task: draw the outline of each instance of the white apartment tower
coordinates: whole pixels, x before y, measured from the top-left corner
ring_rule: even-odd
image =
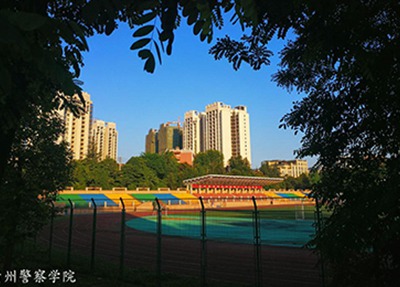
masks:
[[[63,109],[59,111],[59,113],[65,124],[65,132],[63,138],[70,146],[73,155],[73,159],[78,160],[84,159],[87,155],[89,147],[90,136],[92,121],[92,115],[93,111],[92,106],[92,102],[88,93],[82,92],[83,97],[86,105],[82,106],[83,110],[78,118],[71,111],[67,109]]]
[[[205,135],[205,150],[217,150],[221,152],[224,157],[224,162],[226,166],[229,160],[232,156],[231,126],[231,107],[220,102],[217,102],[206,106],[206,112]]]
[[[107,124],[106,131],[106,146],[107,156],[117,161],[117,156],[118,138],[118,133],[116,129],[116,124],[112,122],[108,122]]]
[[[242,156],[240,157],[245,158],[251,163],[250,137],[250,130],[249,115],[245,106],[239,106],[232,109],[231,118],[231,126],[232,148],[232,157]]]
[[[96,120],[93,122],[92,135],[92,141],[95,151],[100,155],[100,160],[105,160],[103,159],[110,158],[116,160],[117,158],[117,151],[118,133],[116,129],[116,124],[111,122],[107,123],[101,120]]]
[[[183,150],[189,150],[196,154],[205,150],[204,148],[204,144],[203,140],[204,136],[204,123],[205,113],[200,113],[196,111],[189,111],[185,113],[183,136]]]
[[[183,149],[190,150],[196,153],[208,150],[218,150],[223,154],[225,166],[227,165],[230,158],[240,156],[247,159],[251,165],[250,131],[249,116],[245,106],[240,106],[233,108],[220,102],[217,102],[206,106],[206,113],[199,113],[195,111],[190,111],[185,114],[185,118],[183,136]]]

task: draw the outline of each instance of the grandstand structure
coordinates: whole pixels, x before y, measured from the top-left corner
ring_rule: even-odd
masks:
[[[230,194],[237,193],[252,193],[262,191],[264,186],[278,183],[284,180],[281,178],[273,178],[263,177],[245,176],[223,175],[217,174],[211,174],[189,179],[183,181],[190,193],[203,193],[207,194],[226,193]]]
[[[88,187],[84,190],[73,190],[73,188],[59,192],[57,204],[67,206],[69,205],[69,200],[73,201],[74,207],[83,208],[89,208],[93,207],[93,201],[96,207],[119,210],[122,205],[121,198],[126,207],[135,211],[148,211],[153,209],[153,202],[157,197],[165,207],[172,210],[187,209],[196,209],[200,207],[200,203],[199,198],[201,197],[208,208],[244,208],[253,206],[252,197],[256,198],[258,205],[263,206],[297,204],[301,201],[303,203],[313,203],[313,200],[308,197],[310,190],[265,190],[263,186],[281,182],[281,178],[239,176],[219,175],[212,174],[184,180],[185,188],[179,188],[175,190],[171,190],[168,188],[159,188],[155,191],[148,188],[136,188],[136,190],[127,190],[127,188],[116,187],[111,190],[104,190],[94,187]]]

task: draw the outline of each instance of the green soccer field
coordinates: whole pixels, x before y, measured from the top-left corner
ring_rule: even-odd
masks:
[[[311,239],[315,232],[314,223],[314,208],[306,206],[302,207],[287,207],[259,210],[259,223],[261,243],[267,245],[299,247],[303,246]],[[253,211],[243,210],[239,211],[219,210],[206,211],[206,234],[207,240],[212,240],[250,244],[254,242],[254,222]],[[201,222],[200,212],[186,212],[184,211],[162,216],[162,234],[165,235],[187,237],[200,239],[201,231]],[[152,233],[156,233],[157,227],[157,217],[153,215],[151,216],[138,217],[127,222],[128,227],[142,231]]]
[[[314,216],[315,206],[284,206],[286,207],[281,207],[267,208],[259,209],[259,218],[264,219],[286,219],[290,220],[295,219],[299,219],[314,220]],[[218,216],[225,217],[231,217],[240,218],[252,216],[253,212],[252,210],[225,210],[221,209],[221,210],[215,209],[217,210],[208,210],[207,214],[218,217]],[[305,218],[298,218],[303,216]]]

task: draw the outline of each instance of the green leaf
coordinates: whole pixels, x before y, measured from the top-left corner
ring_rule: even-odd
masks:
[[[212,41],[213,35],[211,32],[207,37],[207,42],[209,45]]]
[[[141,16],[140,17],[139,19],[133,21],[134,25],[135,24],[141,25],[151,21],[153,19],[157,16],[157,14],[154,10],[153,12],[151,12]]]
[[[10,18],[10,22],[24,31],[32,31],[37,29],[44,25],[48,19],[38,14],[25,12],[17,12],[15,13],[11,13]]]
[[[191,1],[181,1],[180,3],[183,8],[182,13],[183,17],[186,17],[194,11],[192,10],[197,10],[195,2]]]
[[[64,41],[69,44],[75,44],[76,42],[76,37],[74,32],[67,23],[66,23],[61,20],[56,19],[53,24],[57,26],[59,30],[59,34],[61,38],[63,38]]]
[[[165,31],[161,31],[163,32],[159,33],[159,37],[161,42],[165,41],[169,39],[169,34]]]
[[[86,50],[90,49],[89,48],[87,44],[86,38],[83,31],[79,25],[74,21],[69,21],[68,24],[70,28],[81,40],[82,43]]]
[[[153,73],[155,69],[155,61],[154,57],[152,53],[151,52],[146,62],[145,63],[144,70],[150,73]]]
[[[29,48],[29,46],[25,43],[24,38],[20,32],[21,32],[18,28],[13,25],[6,19],[2,18],[2,16],[0,13],[0,43],[11,44],[15,44],[19,46],[21,48],[25,48],[25,47]]]
[[[113,21],[111,21],[107,23],[105,29],[105,33],[107,36],[111,34],[114,30],[116,27],[116,23]]]
[[[195,23],[198,18],[198,14],[197,10],[195,10],[188,16],[187,21],[188,25],[193,25],[191,24]]]
[[[207,35],[203,33],[201,33],[200,36],[200,40],[203,42],[206,38]]]
[[[144,49],[140,51],[139,50],[138,55],[139,57],[144,60],[145,59],[149,58],[152,54],[150,50],[148,49]]]
[[[143,10],[141,11],[152,9],[158,6],[159,5],[159,1],[157,0],[140,0],[142,1],[138,1],[138,6],[139,10]]]
[[[198,10],[199,10],[201,15],[199,16],[203,19],[208,19],[210,17],[211,13],[209,6],[207,3],[198,3],[196,6]]]
[[[147,25],[145,26],[144,26],[140,28],[136,31],[134,32],[133,37],[141,37],[147,35],[153,31],[154,27],[154,25]]]
[[[141,39],[133,43],[130,48],[132,50],[139,49],[143,47],[149,43],[151,39],[149,38],[143,38],[145,39]]]
[[[203,30],[202,33],[203,34],[207,35],[207,33],[208,35],[211,29],[211,24],[210,20],[208,20],[204,22],[202,29]]]
[[[175,37],[173,37],[169,39],[166,50],[167,55],[171,55],[172,53],[172,46],[174,38]]]
[[[193,30],[195,35],[198,35],[200,32],[203,26],[204,22],[205,21],[198,21],[194,26]]]

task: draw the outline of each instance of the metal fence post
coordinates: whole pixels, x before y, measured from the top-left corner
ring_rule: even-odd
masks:
[[[68,199],[70,206],[70,212],[69,229],[68,242],[67,259],[67,267],[70,267],[71,255],[72,236],[73,221],[73,217],[74,209],[72,201],[69,199]]]
[[[120,248],[120,278],[123,278],[124,268],[124,261],[125,243],[125,205],[123,200],[121,196],[120,199],[123,209],[122,207],[121,216],[121,229]]]
[[[201,287],[203,287],[207,285],[206,278],[207,258],[206,241],[206,213],[203,201],[203,198],[200,196],[199,198],[201,206],[201,277],[200,279]]]
[[[53,237],[54,219],[54,215],[55,209],[53,201],[50,202],[51,206],[50,224],[49,245],[49,261],[51,264],[52,250]]]
[[[162,249],[161,251],[162,245],[162,211],[160,203],[158,198],[155,198],[156,203],[157,207],[157,263],[156,270],[157,282],[157,286],[161,287],[161,267],[162,261],[161,263],[162,253],[161,255]]]
[[[260,229],[259,212],[257,206],[256,200],[254,196],[252,196],[253,206],[254,204],[253,219],[253,224],[254,240],[255,262],[255,276],[256,282],[255,286],[260,287],[262,286],[261,259],[261,242]]]
[[[95,260],[95,250],[96,234],[97,216],[97,206],[93,198],[91,198],[91,202],[93,203],[93,214],[92,233],[92,237],[91,256],[91,265],[90,263],[91,268],[91,272],[95,271],[94,270]]]
[[[316,216],[317,222],[316,227],[317,237],[321,232],[321,212],[319,203],[318,196],[315,197],[316,211]],[[326,286],[325,285],[325,269],[323,256],[321,252],[319,252],[320,258],[321,277],[322,283],[322,287]]]

